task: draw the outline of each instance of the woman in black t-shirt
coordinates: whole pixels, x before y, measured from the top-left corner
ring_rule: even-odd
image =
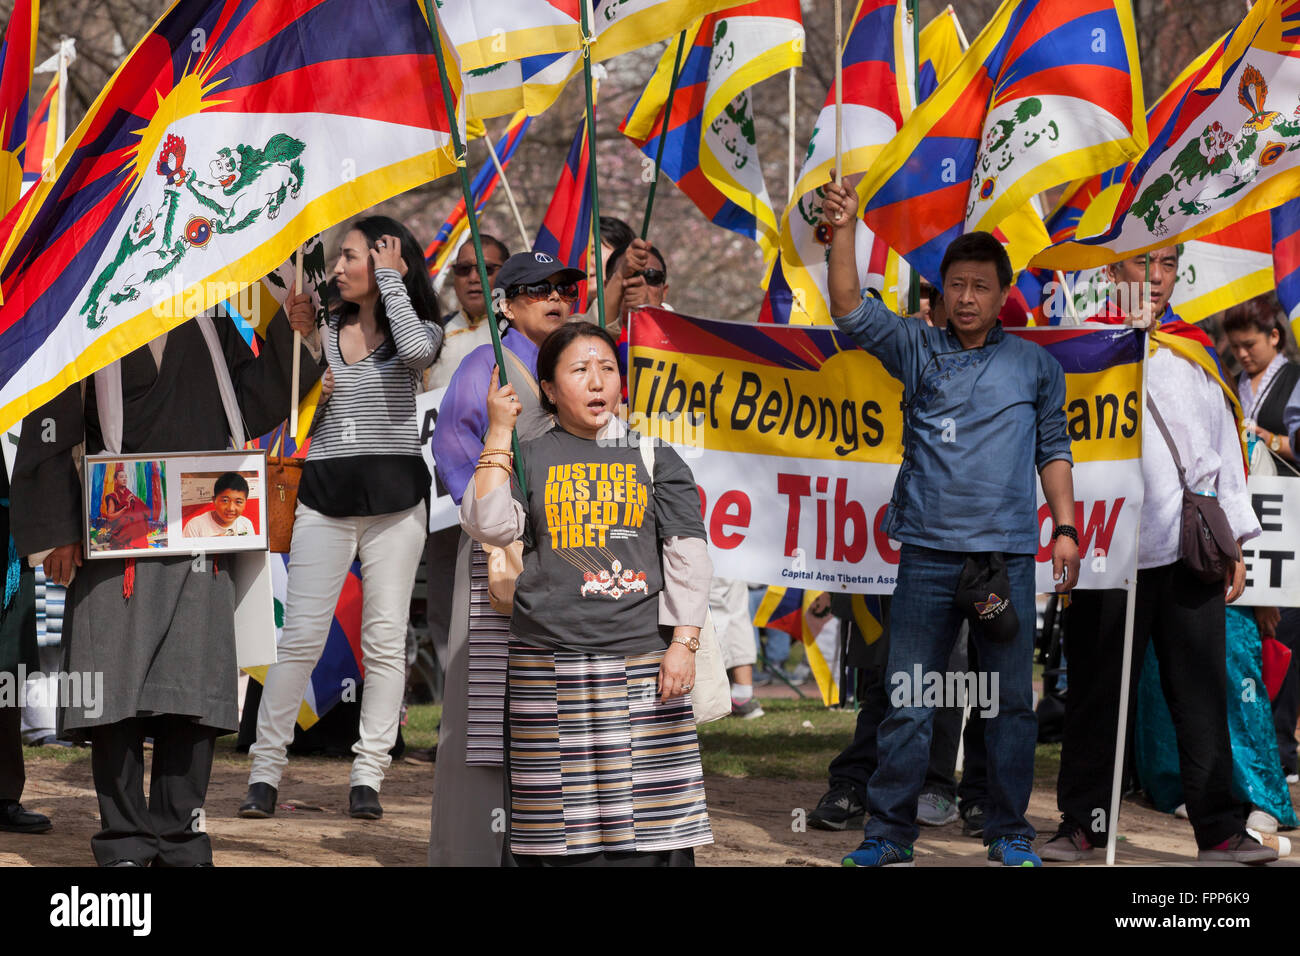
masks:
[[[711,569],[693,476],[676,452],[664,445],[649,454],[616,416],[621,382],[614,345],[606,332],[585,322],[558,328],[541,346],[536,370],[545,408],[555,414],[558,426],[521,446],[525,489],[512,482],[511,433],[519,405],[512,386],[491,386],[487,402],[490,425],[472,485],[462,500],[462,526],[478,540],[501,548],[523,539],[523,570],[516,583],[508,663],[507,764],[512,805],[509,849],[516,863],[536,865],[574,863],[691,865],[694,846],[712,842],[691,700],[699,632],[705,618]]]

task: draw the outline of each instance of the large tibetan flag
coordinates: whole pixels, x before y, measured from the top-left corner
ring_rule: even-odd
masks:
[[[768,258],[776,252],[778,225],[764,181],[757,145],[754,116],[749,90],[762,80],[802,62],[803,34],[798,0],[761,0],[708,15],[688,32],[664,148],[662,172],[679,187],[711,222],[757,241]],[[672,41],[647,86],[619,128],[652,160],[657,157],[674,65],[679,55],[679,42]]]
[[[59,79],[57,74],[51,81],[43,97],[29,119],[22,178],[24,191],[40,179],[47,167],[52,167],[57,151],[57,122],[58,98],[61,94],[59,88]]]
[[[1053,185],[1108,169],[1138,154],[1147,142],[1134,28],[1129,0],[1006,0],[949,77],[912,115],[862,183],[865,222],[925,276],[937,284],[942,256],[950,242],[965,231],[992,230],[1036,194]]]
[[[1075,237],[1054,244],[1034,258],[1035,264],[1056,268],[1087,268],[1201,237],[1293,198],[1300,190],[1300,116],[1295,94],[1300,87],[1300,0],[1258,0],[1237,27],[1196,61],[1162,123],[1150,122],[1151,145],[1136,159],[1120,191],[1112,218],[1100,234]]]
[[[841,50],[843,87],[843,172],[847,182],[858,183],[885,146],[896,134],[912,107],[915,43],[903,0],[859,0]],[[817,120],[793,195],[781,218],[780,253],[764,283],[769,292],[762,313],[783,324],[831,324],[826,278],[830,234],[822,215],[823,186],[832,178],[835,167],[835,95],[832,87]],[[857,229],[857,262],[864,286],[880,290],[890,305],[896,307],[907,296],[907,278],[891,273],[889,247],[864,228]]]
[[[1179,257],[1177,277],[1169,302],[1174,311],[1186,322],[1195,323],[1234,305],[1270,291],[1274,285],[1274,265],[1269,212],[1260,212],[1206,236],[1183,243]],[[1105,266],[1066,273],[1065,280],[1074,299],[1074,315],[1085,321],[1104,309],[1114,290]],[[1054,325],[1069,313],[1064,289],[1053,289],[1042,305]]]
[[[361,623],[363,600],[363,584],[359,561],[354,561],[345,578],[321,655],[310,676],[296,719],[297,725],[305,730],[310,728],[334,706],[344,700],[354,701],[358,699],[357,691],[365,676],[361,646]],[[285,614],[289,554],[272,555],[270,564],[277,644],[281,638]],[[268,666],[247,668],[248,674],[264,685]]]
[[[483,67],[465,72],[463,96],[467,118],[485,119],[522,110],[530,116],[540,115],[553,104],[571,77],[581,70],[582,62],[579,52],[534,55]]]
[[[1278,298],[1291,323],[1294,334],[1300,337],[1300,197],[1275,208],[1270,212],[1276,289]]]
[[[440,227],[424,253],[431,278],[436,277],[459,247],[459,240],[468,227],[465,201],[463,195],[448,218]],[[510,120],[502,137],[494,146],[502,170],[507,168],[532,120],[526,113],[520,112]],[[480,169],[473,180],[471,189],[474,200],[476,214],[481,214],[502,178],[490,158]]]
[[[484,0],[439,0],[439,16],[469,78],[477,72],[505,63],[583,50],[580,3],[587,0],[515,0],[495,2]],[[702,17],[734,4],[729,0],[594,0],[588,25],[592,60],[602,60],[644,47],[676,35]],[[511,70],[503,72],[495,92],[505,91],[507,78],[516,79],[521,85],[529,79],[530,72]],[[515,103],[500,112],[523,107],[524,103]],[[535,69],[542,64],[536,61],[528,69]]]
[[[22,175],[28,128],[28,97],[35,58],[36,38],[39,15],[39,0],[17,0],[13,7],[0,48],[0,215],[13,208],[22,193]]]
[[[592,232],[591,222],[592,208],[589,172],[590,152],[585,119],[580,123],[567,155],[552,199],[548,207],[534,244],[534,251],[549,254],[563,266],[587,271],[587,254]],[[578,300],[585,304],[585,281]]]
[[[810,612],[811,605],[828,592],[778,586],[769,586],[753,618],[755,627],[781,630],[803,644],[805,656],[826,707],[835,706],[841,701],[838,680],[840,649],[838,622],[825,616],[815,617]]]
[[[229,0],[177,0],[126,58],[60,152],[54,182],[39,181],[0,258],[0,278],[6,303],[0,318],[0,427],[6,427],[68,386],[265,276],[307,238],[398,193],[442,175],[455,166],[448,123],[455,110],[441,98],[432,34],[419,0],[286,0],[275,5]],[[201,52],[193,51],[194,36],[207,38]]]

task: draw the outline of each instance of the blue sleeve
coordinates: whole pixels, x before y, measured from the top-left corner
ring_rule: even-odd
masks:
[[[916,368],[921,348],[923,323],[898,316],[872,295],[867,295],[850,314],[833,319],[840,330],[851,337],[857,345],[877,358],[890,374],[901,380],[906,387],[912,387],[906,372]]]
[[[1284,429],[1291,442],[1293,458],[1296,454],[1297,433],[1300,429],[1300,383],[1297,383],[1286,403],[1284,411]]]
[[[1064,371],[1059,363],[1040,348],[1040,368],[1038,378],[1036,468],[1040,471],[1053,460],[1064,460],[1073,464],[1070,442],[1066,427],[1067,421],[1064,405],[1066,394]]]
[[[491,364],[484,365],[478,349],[463,360],[450,380],[438,415],[432,440],[436,471],[444,486],[458,505],[474,471],[488,426],[486,400]]]

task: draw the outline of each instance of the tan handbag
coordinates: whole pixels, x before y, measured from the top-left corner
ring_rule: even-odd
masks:
[[[267,475],[266,514],[268,538],[268,549],[273,553],[290,553],[296,506],[304,459],[280,456],[269,456],[267,460]]]
[[[699,646],[695,653],[695,673],[694,684],[691,690],[693,713],[697,725],[730,715],[732,711],[730,685],[717,639],[711,611],[706,611],[706,618],[699,635]],[[653,494],[653,477],[655,465],[655,454],[653,440],[640,435],[639,448]]]

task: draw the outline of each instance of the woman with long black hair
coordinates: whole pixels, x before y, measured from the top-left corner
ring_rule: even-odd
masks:
[[[361,219],[344,235],[332,279],[342,304],[330,316],[323,338],[331,394],[319,410],[300,485],[291,550],[283,632],[262,693],[247,796],[239,815],[252,818],[271,816],[302,696],[327,638],[335,607],[354,554],[360,558],[364,582],[361,643],[366,678],[349,795],[350,816],[375,820],[383,814],[378,795],[396,737],[404,691],[406,631],[410,598],[426,534],[429,479],[415,428],[415,397],[423,372],[436,358],[443,334],[421,247],[402,223],[380,216]]]

